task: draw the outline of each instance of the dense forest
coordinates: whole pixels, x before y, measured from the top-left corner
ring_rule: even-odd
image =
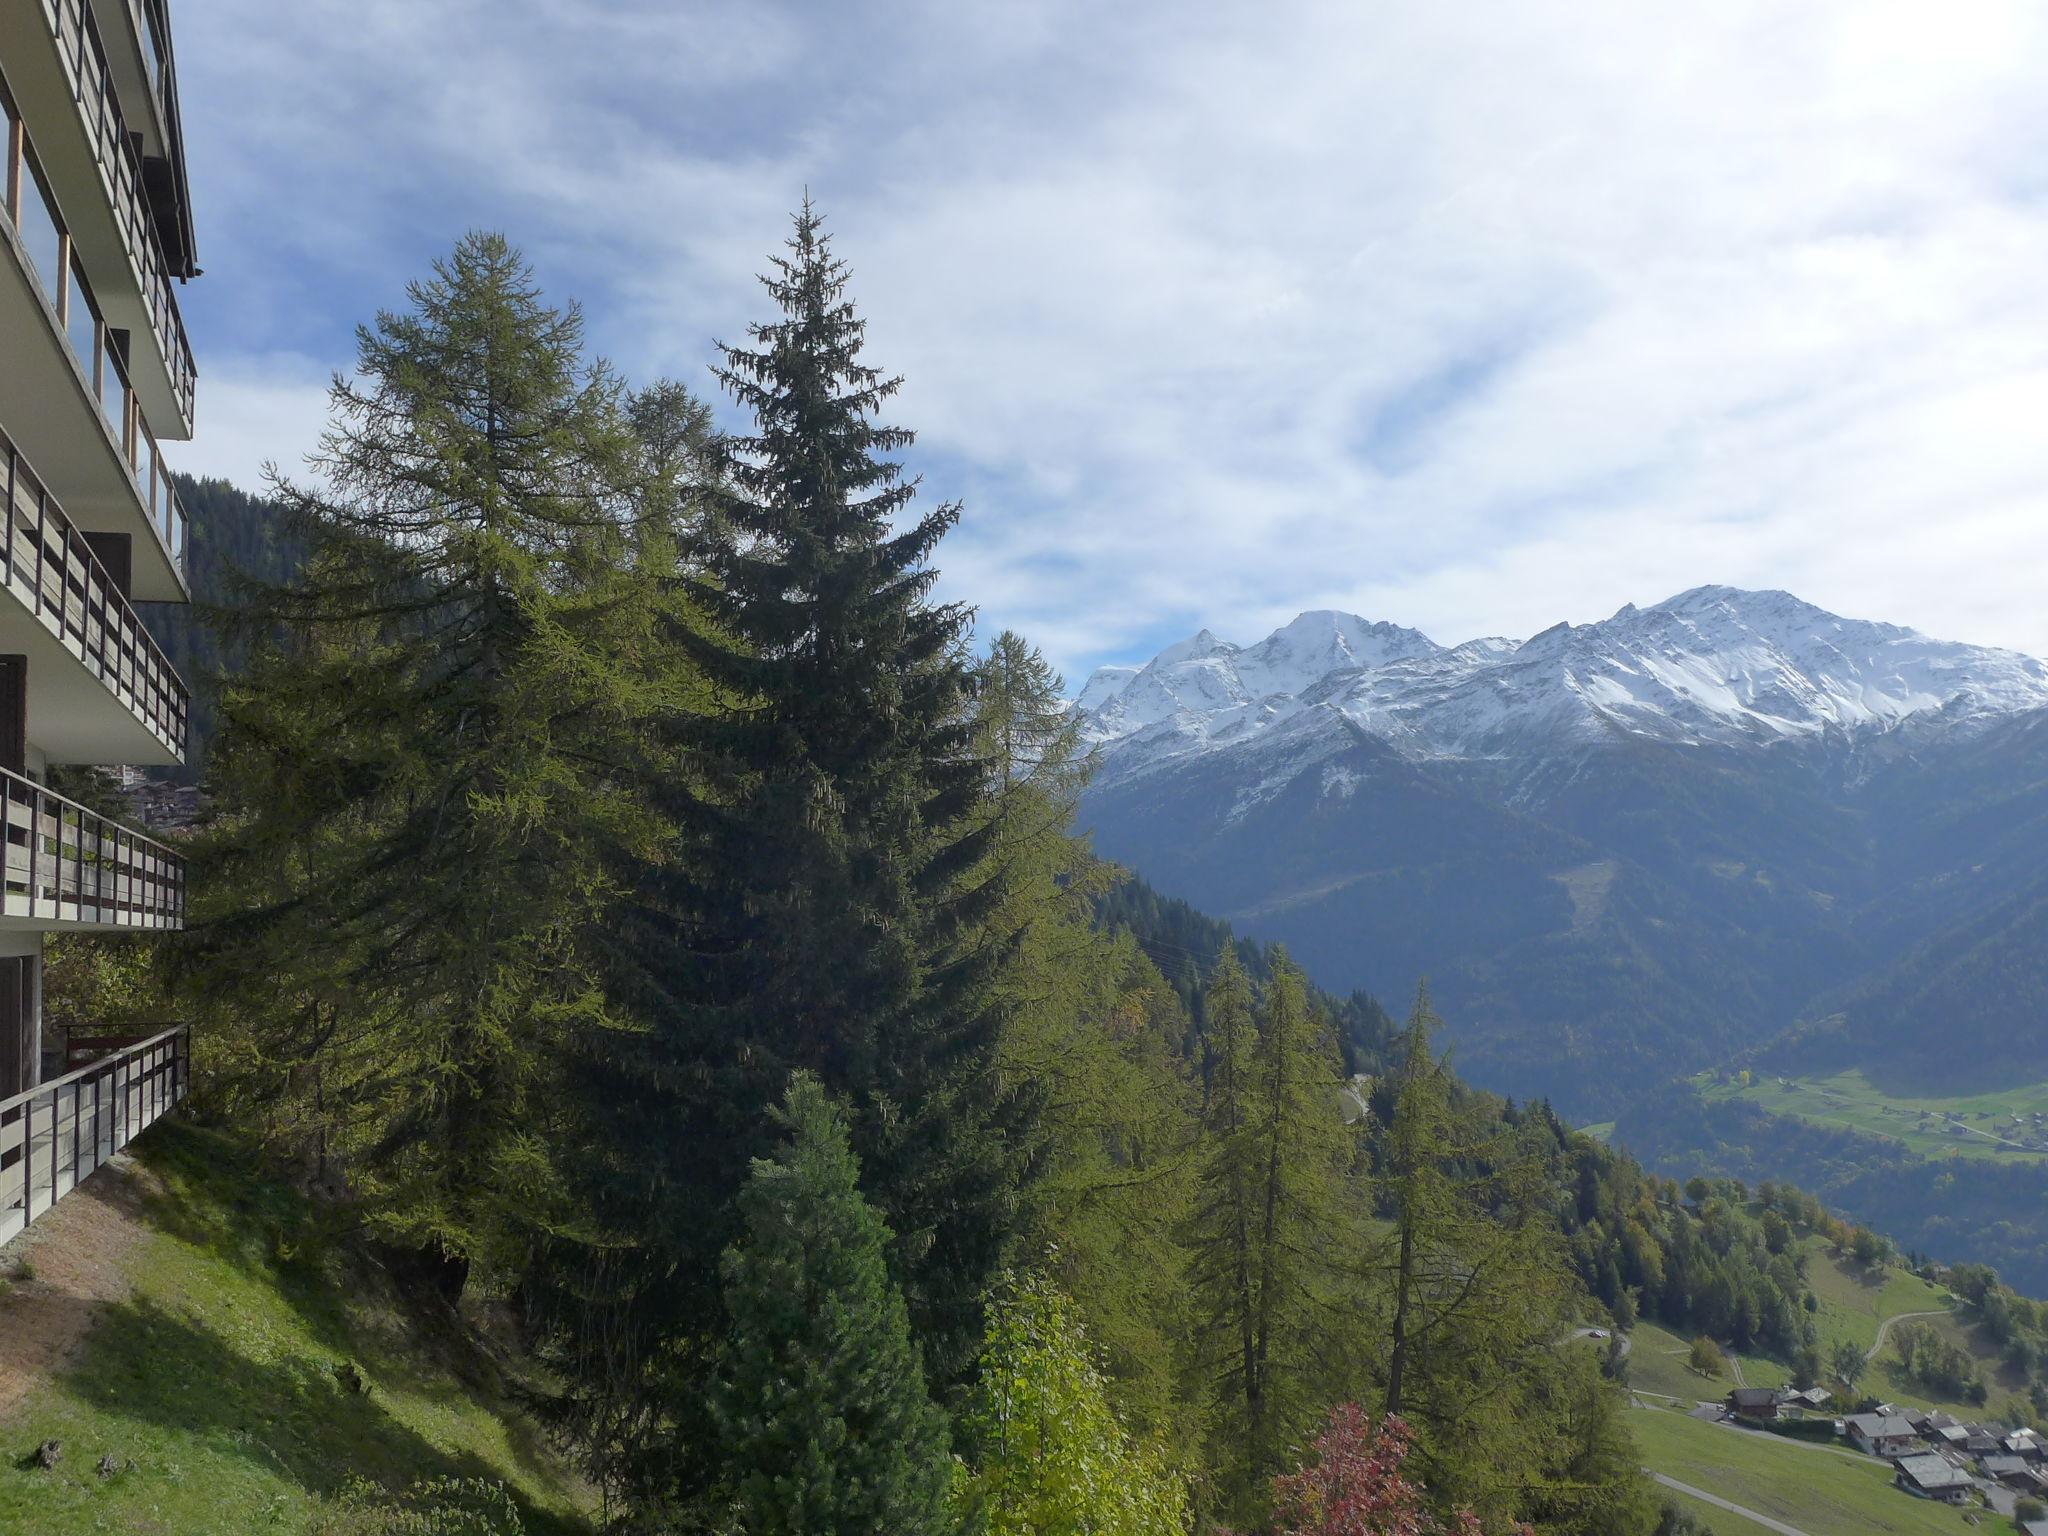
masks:
[[[937,560],[962,507],[926,504],[898,461],[913,439],[881,419],[898,382],[864,360],[862,326],[820,220],[807,208],[765,280],[773,308],[716,362],[744,433],[674,381],[633,386],[585,354],[578,311],[550,304],[502,238],[473,235],[362,333],[319,460],[257,501],[219,483],[192,486],[200,622],[158,628],[181,667],[206,678],[205,824],[193,840],[193,918],[153,983],[109,972],[107,988],[167,987],[198,1021],[200,1109],[257,1137],[422,1292],[506,1320],[544,1371],[541,1407],[624,1532],[1340,1532],[1342,1510],[1378,1509],[1415,1531],[1641,1534],[1689,1528],[1638,1471],[1616,1360],[1573,1340],[1584,1326],[1654,1319],[1822,1374],[1794,1232],[1875,1246],[1800,1193],[1663,1180],[1531,1105],[1469,1090],[1441,1053],[1427,989],[1397,1019],[1369,995],[1328,996],[1291,961],[1099,861],[1072,825],[1087,770],[1057,676],[1020,636],[974,637],[971,610],[934,597]]]

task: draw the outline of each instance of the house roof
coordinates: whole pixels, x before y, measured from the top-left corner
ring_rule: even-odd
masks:
[[[2012,1455],[1997,1454],[1984,1456],[1981,1461],[1982,1470],[1989,1476],[1998,1477],[2029,1472],[2031,1468],[2023,1458]]]
[[[1911,1423],[1899,1414],[1854,1414],[1844,1421],[1849,1429],[1869,1439],[1894,1438],[1910,1438],[1914,1433]]]
[[[1924,1454],[1902,1458],[1897,1464],[1898,1471],[1919,1487],[1929,1490],[1971,1485],[1970,1475],[1938,1455]]]
[[[1739,1387],[1730,1392],[1730,1399],[1738,1404],[1747,1403],[1765,1405],[1775,1404],[1779,1399],[1776,1389],[1764,1387]]]

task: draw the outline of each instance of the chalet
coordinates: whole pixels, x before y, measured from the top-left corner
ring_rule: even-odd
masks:
[[[1944,1429],[1960,1427],[1960,1421],[1940,1410],[1930,1411],[1915,1410],[1906,1415],[1918,1433],[1931,1438]]]
[[[2000,1437],[1980,1427],[1972,1427],[1960,1447],[1971,1457],[2001,1454],[2002,1446]]]
[[[1845,1428],[1849,1439],[1864,1453],[1889,1459],[1906,1455],[1918,1442],[1910,1421],[1901,1415],[1873,1413],[1853,1415],[1845,1419]]]
[[[1796,1391],[1785,1391],[1780,1394],[1781,1407],[1819,1411],[1825,1407],[1833,1395],[1826,1389],[1818,1386]]]
[[[2048,1536],[2048,1519],[2023,1521],[2019,1525],[2020,1536]]]
[[[1973,1484],[1969,1474],[1938,1455],[1929,1453],[1903,1457],[1897,1464],[1894,1481],[1898,1487],[1917,1496],[1960,1505],[1967,1501]]]
[[[2039,1479],[2030,1466],[2023,1458],[2007,1454],[1998,1454],[1982,1457],[1979,1464],[1983,1475],[2008,1486],[2033,1491],[2039,1486]]]
[[[1779,1395],[1775,1389],[1763,1387],[1738,1387],[1728,1394],[1727,1403],[1730,1410],[1740,1416],[1764,1419],[1776,1418],[1779,1410]]]
[[[1966,1443],[1971,1435],[1967,1427],[1958,1424],[1952,1424],[1933,1430],[1927,1437],[1938,1446],[1945,1446],[1960,1453],[1964,1452]]]
[[[2042,1440],[2033,1429],[2022,1428],[2003,1438],[2002,1447],[2006,1453],[2024,1458],[2030,1461],[2042,1460],[2044,1453]]]

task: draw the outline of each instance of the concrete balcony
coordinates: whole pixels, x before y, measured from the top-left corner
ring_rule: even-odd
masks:
[[[75,527],[0,429],[0,583],[15,601],[0,600],[0,654],[26,657],[27,713],[34,742],[51,762],[172,765],[183,761],[188,739],[189,692],[87,540]]]
[[[17,117],[10,117],[7,182],[0,194],[0,279],[0,417],[17,447],[32,457],[47,489],[58,497],[70,522],[82,532],[131,535],[130,597],[145,601],[186,601],[182,567],[186,533],[184,517],[144,401],[128,375],[132,336],[110,322],[71,237],[68,210],[54,198],[37,147]]]
[[[85,0],[0,0],[0,58],[6,64],[6,80],[56,199],[63,205],[76,257],[84,268],[107,324],[133,336],[126,362],[143,411],[167,438],[184,439],[192,436],[196,389],[195,369],[148,196],[136,143],[149,141],[122,113],[114,70]]]
[[[183,928],[185,865],[168,847],[106,818],[18,774],[0,768],[0,828],[4,828],[4,880],[0,880],[0,926],[18,929],[174,930]]]

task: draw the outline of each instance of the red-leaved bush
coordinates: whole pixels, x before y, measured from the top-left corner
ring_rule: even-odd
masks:
[[[1356,1403],[1343,1403],[1331,1409],[1325,1429],[1311,1446],[1312,1456],[1298,1471],[1275,1479],[1275,1524],[1280,1536],[1483,1536],[1477,1516],[1462,1510],[1446,1521],[1424,1508],[1425,1487],[1403,1474],[1413,1435],[1399,1416],[1387,1416],[1376,1427]],[[1526,1536],[1527,1527],[1518,1525],[1514,1531]]]

